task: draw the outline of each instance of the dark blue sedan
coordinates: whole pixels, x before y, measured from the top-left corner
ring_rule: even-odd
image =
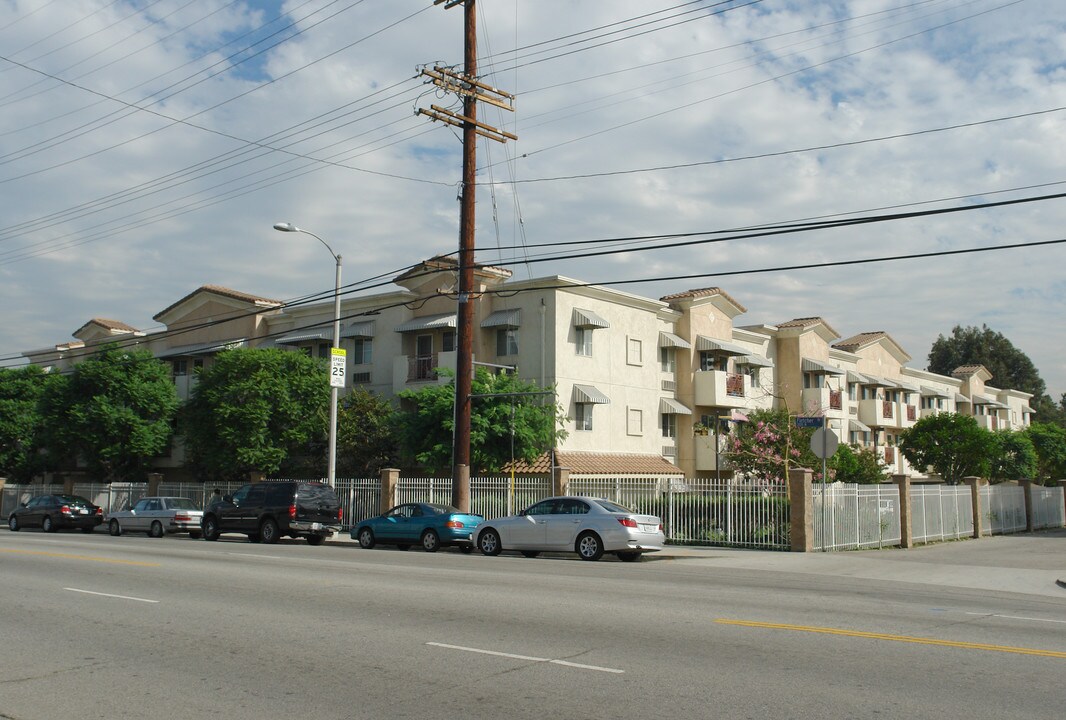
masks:
[[[464,513],[451,506],[427,503],[405,503],[392,508],[382,515],[362,521],[352,528],[351,537],[357,540],[362,548],[371,549],[378,543],[394,545],[404,551],[414,544],[420,544],[428,552],[436,552],[441,546],[457,545],[462,552],[469,553],[473,548],[471,532],[484,518],[480,515]]]

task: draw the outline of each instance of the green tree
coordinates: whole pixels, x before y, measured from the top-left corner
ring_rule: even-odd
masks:
[[[1037,457],[1035,475],[1038,481],[1046,485],[1054,485],[1059,479],[1066,478],[1066,429],[1060,426],[1052,424],[1034,423],[1024,431],[1033,446]]]
[[[878,484],[884,482],[887,478],[887,467],[882,459],[882,455],[873,449],[847,445],[841,445],[829,462],[832,468],[832,476],[833,480],[846,483],[865,484]]]
[[[143,480],[150,468],[152,459],[168,449],[173,432],[173,423],[179,403],[168,367],[147,351],[125,349],[111,345],[75,366],[69,377],[49,383],[42,397],[42,413],[47,427],[44,441],[53,457],[83,463],[92,478],[102,480]]]
[[[320,455],[328,426],[330,394],[327,370],[323,362],[300,353],[271,348],[267,349],[233,349],[220,353],[212,365],[202,370],[183,415],[183,424],[191,466],[203,479],[242,480],[251,472],[274,473],[293,457],[306,457],[309,453]]]
[[[15,369],[0,369],[0,476],[5,476],[17,482],[27,482],[46,468],[43,443],[44,419],[41,410],[41,401],[48,385],[54,384],[59,375],[47,373],[38,366],[31,365]]]
[[[338,410],[337,451],[337,475],[359,477],[377,474],[383,468],[397,465],[398,449],[395,432],[395,411],[388,400],[361,387],[352,389],[340,402]]]
[[[898,447],[913,468],[918,469],[932,468],[947,484],[957,484],[966,476],[987,476],[994,443],[990,432],[980,427],[974,417],[954,413],[940,413],[923,417],[899,435]]]
[[[785,409],[762,409],[748,412],[748,422],[742,424],[730,438],[728,447],[723,453],[737,474],[759,481],[782,483],[786,481],[788,469],[801,467],[813,469],[815,481],[820,481],[822,461],[814,455],[809,446],[813,429],[795,427],[794,417]]]
[[[555,440],[565,438],[563,410],[554,401],[554,395],[471,398],[471,472],[499,472],[512,458],[512,426],[514,458],[530,461],[554,446]],[[451,383],[429,386],[416,391],[404,391],[398,395],[408,408],[400,411],[397,417],[398,436],[405,456],[434,473],[448,472],[452,466],[454,378]],[[472,394],[534,393],[543,391],[535,382],[520,379],[514,374],[491,374],[483,368],[478,368],[472,383]]]
[[[1033,478],[1036,474],[1037,466],[1037,455],[1033,444],[1027,433],[1008,430],[1002,430],[991,433],[992,446],[989,465],[989,482],[996,483]]]
[[[1018,349],[1002,334],[982,324],[982,328],[955,326],[949,338],[941,334],[933,344],[928,356],[928,371],[944,375],[951,375],[952,371],[962,365],[979,364],[984,366],[992,375],[995,386],[1023,391],[1034,395],[1029,404],[1034,408],[1036,421],[1066,424],[1066,407],[1057,406],[1047,394],[1046,385],[1030,358],[1022,351]]]

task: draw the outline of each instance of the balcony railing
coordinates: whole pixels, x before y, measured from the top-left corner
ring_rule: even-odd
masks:
[[[882,402],[882,419],[889,419],[893,418],[893,402],[886,400]]]
[[[829,396],[829,409],[834,410],[842,410],[842,391],[830,391]]]
[[[916,406],[912,405],[908,405],[906,414],[908,422],[914,422],[917,418],[917,411]]]
[[[744,375],[735,373],[731,373],[726,375],[726,391],[727,395],[735,397],[744,397],[745,393]]]
[[[425,356],[418,356],[408,359],[408,373],[407,378],[408,382],[434,380],[436,379],[436,369],[438,366],[438,356],[434,354]]]
[[[884,449],[884,453],[885,463],[889,465],[894,465],[895,460],[895,456],[894,452],[895,448],[891,446],[886,446]]]

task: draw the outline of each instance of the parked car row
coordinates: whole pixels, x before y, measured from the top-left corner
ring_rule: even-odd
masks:
[[[429,553],[451,545],[468,554],[476,547],[486,556],[495,556],[508,549],[532,558],[546,551],[575,553],[584,560],[595,561],[608,552],[627,562],[639,560],[643,553],[661,551],[665,542],[661,520],[657,516],[640,514],[600,497],[562,496],[544,499],[515,515],[488,520],[477,514],[464,513],[448,505],[429,503],[402,503],[379,516],[363,520],[351,528],[350,535],[366,550],[383,543],[405,550],[417,544]],[[215,499],[200,511],[190,498],[158,496],[140,498],[132,509],[110,513],[106,519],[110,536],[139,531],[157,538],[176,533],[188,533],[191,537],[214,541],[227,532],[245,534],[251,542],[274,543],[283,537],[305,538],[309,544],[319,545],[341,528],[342,508],[332,488],[320,482],[253,482],[232,494]],[[81,496],[43,495],[33,497],[9,515],[8,526],[13,532],[25,527],[38,527],[48,532],[63,528],[77,528],[89,533],[106,521],[102,509]]]

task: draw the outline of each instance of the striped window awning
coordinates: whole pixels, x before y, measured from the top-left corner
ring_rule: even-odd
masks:
[[[340,335],[341,338],[372,338],[374,335],[374,325],[373,321],[362,322],[354,323],[341,330]]]
[[[971,399],[959,393],[955,393],[955,403],[970,403]]]
[[[660,398],[660,414],[672,414],[691,415],[692,411],[677,400],[670,398]]]
[[[738,357],[735,361],[737,365],[745,365],[770,368],[771,367],[775,367],[773,361],[760,355],[751,354]]]
[[[729,355],[742,356],[750,354],[750,350],[739,345],[722,340],[714,339],[703,336],[697,336],[696,349],[702,352],[718,352]]]
[[[849,419],[849,431],[854,432],[871,432],[871,428],[868,426],[856,420]]]
[[[606,395],[593,386],[587,385],[575,384],[573,387],[573,402],[581,404],[609,404],[610,400]]]
[[[904,390],[917,393],[920,392],[920,388],[917,384],[907,381],[899,379],[894,380],[897,387]]]
[[[951,397],[947,391],[941,390],[927,386],[921,386],[920,392],[923,397],[934,397],[947,399]]]
[[[861,384],[874,387],[890,388],[895,387],[894,383],[883,378],[870,375],[866,376],[867,381]]]
[[[664,331],[660,331],[659,336],[659,347],[668,347],[688,349],[691,348],[691,344],[676,334]]]
[[[453,313],[449,314],[445,314],[417,317],[409,320],[396,327],[394,331],[403,333],[446,328],[455,328],[457,325],[457,315]]]
[[[324,341],[332,341],[332,329],[320,329],[316,330],[308,330],[291,333],[280,337],[275,340],[275,343],[279,345],[292,345],[305,342]]]
[[[156,357],[161,359],[166,358],[202,355],[214,354],[226,350],[240,348],[246,346],[246,339],[241,339],[227,340],[210,343],[205,343],[175,347],[157,354]]]
[[[863,385],[871,385],[871,379],[867,376],[852,370],[847,370],[846,375],[847,383],[851,383]]]
[[[811,373],[840,376],[845,375],[845,371],[839,368],[827,364],[823,362],[807,358],[802,358],[802,372]]]
[[[573,326],[579,328],[609,328],[611,323],[592,311],[575,308],[573,318]]]
[[[996,409],[1007,409],[1008,405],[1001,403],[993,398],[982,395],[975,395],[972,399],[973,405],[982,405]]]
[[[480,323],[482,328],[510,328],[512,329],[520,327],[520,309],[509,309],[496,311],[492,313],[484,320]]]

